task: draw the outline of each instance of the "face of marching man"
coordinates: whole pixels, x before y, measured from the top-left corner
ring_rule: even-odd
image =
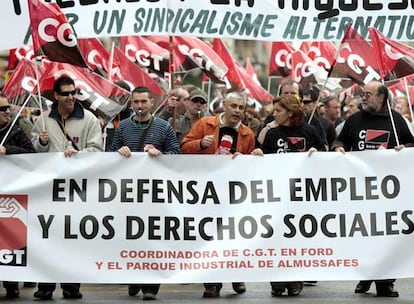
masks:
[[[8,101],[8,100],[5,96],[1,95],[0,96],[0,128],[1,128],[5,126],[9,123],[11,111],[11,106]]]

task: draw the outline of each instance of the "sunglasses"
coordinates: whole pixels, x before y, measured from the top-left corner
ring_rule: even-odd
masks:
[[[201,98],[195,98],[190,100],[192,101],[190,102],[204,104],[208,103],[203,99]]]
[[[303,101],[302,99],[303,104],[308,104],[314,102],[312,100],[308,100],[304,99]]]
[[[70,91],[65,91],[57,93],[61,96],[62,96],[66,97],[70,95],[74,96],[78,94],[79,92],[79,91],[75,89],[76,90]]]
[[[10,109],[11,106],[10,105],[6,105],[4,106],[0,106],[0,112],[4,112]]]

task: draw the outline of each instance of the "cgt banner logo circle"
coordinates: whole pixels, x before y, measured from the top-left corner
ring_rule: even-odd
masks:
[[[26,266],[27,260],[27,215],[28,199],[27,195],[14,195],[1,194],[0,197],[0,266],[4,265],[13,266]]]

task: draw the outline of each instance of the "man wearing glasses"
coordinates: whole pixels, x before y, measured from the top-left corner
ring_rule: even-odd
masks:
[[[10,120],[11,111],[11,107],[6,96],[0,92],[0,156],[4,155],[26,153],[32,153],[36,152],[33,147],[31,142],[22,129],[18,125],[16,122],[13,127],[11,118]],[[6,290],[6,298],[18,298],[20,294],[19,289],[18,282],[3,281],[3,286]]]
[[[98,119],[89,111],[83,108],[76,98],[77,92],[74,81],[70,77],[63,76],[56,80],[53,87],[55,101],[52,105],[51,111],[48,116],[43,112],[43,117],[39,117],[37,126],[37,130],[43,128],[42,124],[43,118],[45,122],[45,130],[41,130],[33,139],[33,143],[37,152],[64,152],[65,157],[69,157],[76,154],[81,151],[84,152],[97,152],[102,151],[102,135]]]
[[[346,151],[355,151],[385,149],[395,149],[397,152],[407,145],[411,146],[414,142],[414,138],[402,116],[393,110],[389,109],[388,98],[389,94],[387,88],[378,81],[372,81],[365,85],[361,97],[361,111],[355,113],[348,118],[345,122],[342,130],[337,139],[333,145],[334,150],[343,153]],[[398,297],[399,293],[394,288],[395,279],[387,279],[383,280],[368,280],[360,281],[355,289],[355,293],[364,293],[368,292],[372,283],[375,282],[376,286],[377,296],[382,297]],[[396,135],[391,122],[394,121],[395,125]],[[399,143],[396,142],[398,137]]]
[[[27,153],[31,153],[35,152],[31,142],[16,122],[11,131],[9,132],[12,122],[10,118],[11,112],[11,106],[8,101],[7,97],[4,94],[0,93],[0,142],[4,142],[0,147],[0,155],[11,154]],[[7,134],[7,137],[4,141],[4,139]]]
[[[37,129],[43,128],[42,121],[45,123],[45,129],[38,132],[32,139],[35,149],[39,152],[64,152],[64,157],[70,157],[80,152],[96,152],[103,151],[101,130],[98,119],[89,111],[83,108],[76,98],[77,91],[73,79],[66,76],[62,76],[55,81],[53,89],[55,101],[52,105],[50,113],[43,113],[38,120]],[[45,300],[51,300],[56,287],[56,283],[39,283],[38,290],[34,293],[34,297]],[[80,283],[62,283],[63,297],[67,299],[78,299],[84,296],[80,293]]]
[[[199,89],[193,89],[188,99],[184,103],[186,110],[184,114],[177,117],[175,125],[176,127],[176,134],[178,142],[180,143],[186,134],[190,131],[193,124],[200,118],[205,116],[205,111],[204,107],[207,103],[207,97],[205,93]],[[172,126],[173,124],[173,119],[174,118],[170,117],[169,121]]]

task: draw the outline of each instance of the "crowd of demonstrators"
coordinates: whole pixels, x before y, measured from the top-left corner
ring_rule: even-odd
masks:
[[[154,105],[154,101],[151,91],[146,87],[137,87],[132,91],[131,98],[131,104],[134,114],[129,118],[122,120],[115,132],[110,151],[117,151],[125,157],[130,157],[132,152],[146,152],[149,156],[154,157],[164,154],[176,154],[180,153],[179,144],[177,140],[172,127],[167,121],[153,116],[151,110]],[[160,284],[130,284],[128,288],[128,295],[135,296],[142,290],[143,296],[143,300],[154,300],[160,288]]]
[[[253,131],[248,127],[241,123],[243,113],[246,106],[246,98],[239,93],[233,92],[227,95],[223,103],[224,112],[215,116],[200,118],[193,126],[190,131],[181,142],[181,151],[185,154],[222,154],[235,156],[239,154],[255,154],[262,155],[261,149],[255,149],[255,140]],[[223,283],[205,283],[203,297],[210,298],[219,297]],[[232,286],[235,292],[239,294],[246,292],[246,288],[244,282],[233,282]]]
[[[314,89],[302,90],[299,83],[286,78],[280,86],[280,93],[267,108],[269,115],[260,120],[255,109],[248,106],[246,97],[238,92],[230,92],[219,100],[217,109],[210,115],[207,108],[209,103],[207,95],[196,86],[186,85],[176,88],[168,99],[168,103],[157,116],[152,111],[155,102],[149,88],[137,86],[131,93],[130,107],[126,108],[125,112],[113,121],[113,138],[107,138],[107,151],[116,151],[125,157],[130,157],[132,152],[145,152],[153,158],[163,154],[220,154],[236,156],[240,154],[258,155],[297,152],[304,152],[310,155],[315,151],[326,151],[328,146],[331,150],[341,152],[385,148],[401,149],[405,145],[414,144],[414,140],[407,121],[395,111],[388,112],[388,90],[379,82],[371,82],[364,87],[361,97],[351,97],[347,99],[341,116],[341,106],[337,97],[332,96],[317,104],[318,97]],[[11,130],[4,145],[0,145],[0,154],[43,152],[64,152],[65,158],[81,152],[103,152],[102,131],[97,118],[76,101],[76,88],[72,78],[62,77],[56,80],[54,87],[54,101],[50,111],[42,114],[35,129],[25,120],[18,119],[15,125],[11,126],[12,110],[5,95],[0,95],[0,140]],[[354,293],[366,293],[371,285],[375,281],[378,296],[399,297],[398,292],[394,288],[394,279],[385,280],[359,281]],[[303,287],[303,282],[271,282],[271,295],[282,296],[286,291],[288,296],[300,295]],[[142,292],[144,300],[155,300],[161,284],[129,284],[128,295],[134,296]],[[383,143],[371,143],[357,136],[371,131],[380,130],[389,132],[388,141]],[[62,283],[63,297],[70,299],[82,298],[79,283]],[[39,288],[33,295],[40,299],[52,299],[56,284],[39,283]],[[223,283],[204,283],[203,297],[219,297]],[[3,282],[8,299],[18,297],[19,291],[17,282]],[[247,290],[244,282],[235,282],[231,284],[236,293],[243,293]],[[391,119],[395,121],[397,135],[392,128]],[[29,126],[25,133],[22,126]]]
[[[37,131],[33,137],[32,142],[37,152],[63,152],[65,157],[70,157],[80,152],[98,152],[103,151],[102,140],[102,134],[99,121],[95,115],[82,107],[75,97],[77,92],[73,79],[63,76],[55,80],[53,91],[55,102],[52,104],[50,113],[43,113],[39,119],[39,123],[44,121],[44,126],[39,126]],[[83,296],[80,291],[80,283],[60,283],[63,290],[63,297],[69,299],[79,299]],[[38,289],[34,294],[34,298],[45,299],[52,299],[53,293],[56,288],[56,283],[38,283]]]
[[[334,145],[335,151],[341,152],[350,151],[373,150],[384,148],[389,149],[401,150],[406,145],[414,145],[414,138],[402,116],[394,110],[390,109],[388,89],[378,81],[372,81],[365,85],[362,94],[361,111],[355,113],[347,119]],[[360,281],[355,289],[355,293],[364,293],[368,292],[372,283],[375,282],[376,286],[377,296],[394,297],[398,297],[399,293],[394,288],[395,279],[387,279],[389,280]],[[370,131],[374,132],[379,131],[384,131],[388,133],[388,136],[383,138],[383,142],[379,142],[378,138],[375,142],[370,142],[365,138],[369,136]],[[396,134],[394,131],[391,120],[395,121],[395,126]]]

